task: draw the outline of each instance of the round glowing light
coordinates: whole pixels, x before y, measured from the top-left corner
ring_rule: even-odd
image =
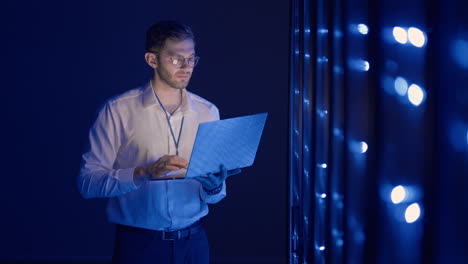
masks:
[[[366,142],[362,141],[360,143],[360,147],[361,153],[363,153],[367,152],[368,148],[368,146]]]
[[[423,101],[425,97],[425,94],[423,89],[417,85],[416,84],[412,84],[408,89],[408,98],[411,103],[416,106],[419,106]]]
[[[349,60],[349,66],[355,70],[358,71],[369,71],[370,67],[370,63],[368,61],[361,59],[353,59]]]
[[[395,187],[394,187],[391,193],[391,199],[394,204],[397,204],[401,202],[405,199],[406,195],[406,191],[404,187],[400,185]]]
[[[358,32],[359,32],[364,35],[367,35],[369,31],[369,30],[367,26],[368,25],[362,24],[358,24],[357,27]]]
[[[426,41],[425,34],[419,29],[414,27],[410,27],[408,30],[408,38],[411,44],[412,44],[417,47],[423,47]]]
[[[400,27],[394,27],[393,30],[393,35],[396,41],[402,44],[406,44],[408,40],[408,36],[406,30]]]
[[[322,193],[321,196],[321,198],[326,198],[327,195],[324,193]]]
[[[417,204],[419,203],[414,203],[407,207],[407,208],[405,212],[405,219],[407,223],[412,223],[418,220],[421,214],[421,210],[419,205]]]
[[[370,65],[368,61],[363,61],[363,67],[364,71],[368,71],[370,69]]]
[[[344,243],[343,239],[337,239],[336,241],[336,245],[340,247],[342,247]]]
[[[402,96],[406,95],[408,89],[408,85],[407,81],[403,78],[401,77],[397,77],[394,82],[394,86],[396,93]]]
[[[325,163],[318,165],[322,168],[327,168],[327,164]]]
[[[320,250],[322,251],[326,249],[325,248],[324,246],[320,246],[319,249]]]

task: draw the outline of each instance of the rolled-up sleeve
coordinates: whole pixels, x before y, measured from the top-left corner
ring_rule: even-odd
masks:
[[[201,185],[200,188],[200,194],[201,200],[205,202],[205,203],[212,204],[218,203],[220,201],[225,197],[226,197],[226,185],[225,180],[222,185],[223,185],[221,190],[219,193],[211,195],[206,193],[206,192]]]
[[[87,152],[82,155],[82,163],[78,177],[78,186],[80,194],[85,198],[108,197],[118,196],[137,189],[137,187],[134,183],[133,178],[134,168],[120,169],[112,169],[114,164],[120,147],[122,145],[123,127],[122,120],[108,101],[100,111],[96,120],[89,132],[89,148]]]

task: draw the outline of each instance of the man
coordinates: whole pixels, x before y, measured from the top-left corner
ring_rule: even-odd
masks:
[[[108,220],[116,224],[116,236],[113,263],[209,263],[209,248],[205,232],[199,220],[209,212],[207,204],[218,202],[226,196],[226,188],[225,181],[228,176],[239,173],[240,170],[227,171],[222,165],[219,173],[204,175],[192,179],[168,179],[168,174],[172,172],[171,178],[181,177],[180,172],[187,167],[199,123],[210,121],[219,120],[219,112],[215,105],[186,90],[194,68],[199,60],[195,53],[194,37],[190,28],[174,21],[163,21],[154,25],[147,30],[145,59],[148,65],[154,69],[153,79],[144,86],[126,92],[107,101],[101,110],[89,134],[90,150],[83,155],[83,162],[78,179],[80,193],[84,198],[109,197],[107,210]]]

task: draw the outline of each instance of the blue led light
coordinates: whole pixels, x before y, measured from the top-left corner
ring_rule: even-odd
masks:
[[[334,128],[333,131],[333,135],[339,137],[343,136],[342,130],[341,130],[338,128]]]
[[[327,34],[328,33],[328,29],[325,29],[321,28],[323,29],[318,29],[318,33],[323,34]]]
[[[349,147],[351,152],[358,154],[363,154],[367,152],[368,150],[368,144],[364,141],[359,141],[351,140],[349,143]]]
[[[410,205],[409,205],[406,210],[405,213],[405,219],[407,223],[412,223],[416,221],[420,218],[421,214],[421,209],[418,203],[414,203]]]
[[[454,119],[456,120],[451,120],[449,127],[449,132],[448,136],[449,142],[451,146],[455,151],[460,152],[468,151],[468,124],[461,120],[458,120]]]
[[[337,38],[341,38],[343,35],[343,34],[340,30],[336,30],[335,28],[334,32],[334,36]]]
[[[408,36],[406,30],[401,27],[394,27],[393,30],[393,35],[396,41],[402,44],[406,44],[408,40]]]
[[[354,60],[349,60],[349,66],[353,69],[359,71],[365,71],[365,72],[369,71],[370,67],[370,65],[368,61],[360,59],[352,59]]]
[[[342,247],[344,243],[343,239],[337,239],[336,242],[336,246],[341,247]]]
[[[328,113],[328,111],[326,110],[319,110],[319,109],[316,111],[318,115],[322,118],[326,117]]]
[[[353,235],[354,242],[359,243],[359,244],[364,242],[366,237],[365,233],[361,230],[356,230]],[[358,226],[357,228],[359,228]]]
[[[360,149],[361,153],[366,153],[368,149],[368,146],[366,142],[362,141],[360,143]]]
[[[416,84],[412,84],[408,89],[408,99],[413,105],[418,106],[424,101],[425,97],[425,93],[423,89],[417,85]]]
[[[338,66],[339,65],[334,65],[333,70],[334,73],[342,73],[343,72],[342,67]]]
[[[324,56],[317,58],[317,62],[319,63],[323,63],[328,62],[328,58]]]
[[[327,168],[327,164],[325,163],[321,163],[323,164],[318,164],[319,167],[323,168]]]
[[[408,30],[408,38],[411,44],[412,44],[417,47],[422,47],[424,46],[426,42],[426,38],[424,33],[419,29],[414,27],[410,27]]]
[[[406,190],[403,186],[399,185],[399,186],[394,187],[392,191],[391,192],[391,199],[394,204],[396,204],[400,203],[405,199],[407,194],[406,195]]]
[[[368,71],[370,69],[370,65],[368,61],[363,61],[364,67],[363,66],[364,71]]]
[[[364,35],[367,35],[369,31],[369,30],[366,24],[358,24],[357,27],[358,32]]]
[[[467,40],[459,39],[460,40],[455,40],[452,46],[452,56],[455,61],[459,66],[464,68],[468,68],[468,42]]]
[[[397,77],[394,82],[394,87],[397,94],[401,96],[405,96],[407,92],[408,88],[408,84],[406,80],[405,79],[401,77]]]

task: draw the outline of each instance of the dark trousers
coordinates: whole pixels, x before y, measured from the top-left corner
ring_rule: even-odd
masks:
[[[198,228],[196,233],[187,236],[179,239],[169,240],[165,240],[161,238],[160,232],[138,228],[128,227],[117,225],[114,250],[112,261],[113,264],[204,264],[209,264],[209,246],[205,230],[202,228]]]

